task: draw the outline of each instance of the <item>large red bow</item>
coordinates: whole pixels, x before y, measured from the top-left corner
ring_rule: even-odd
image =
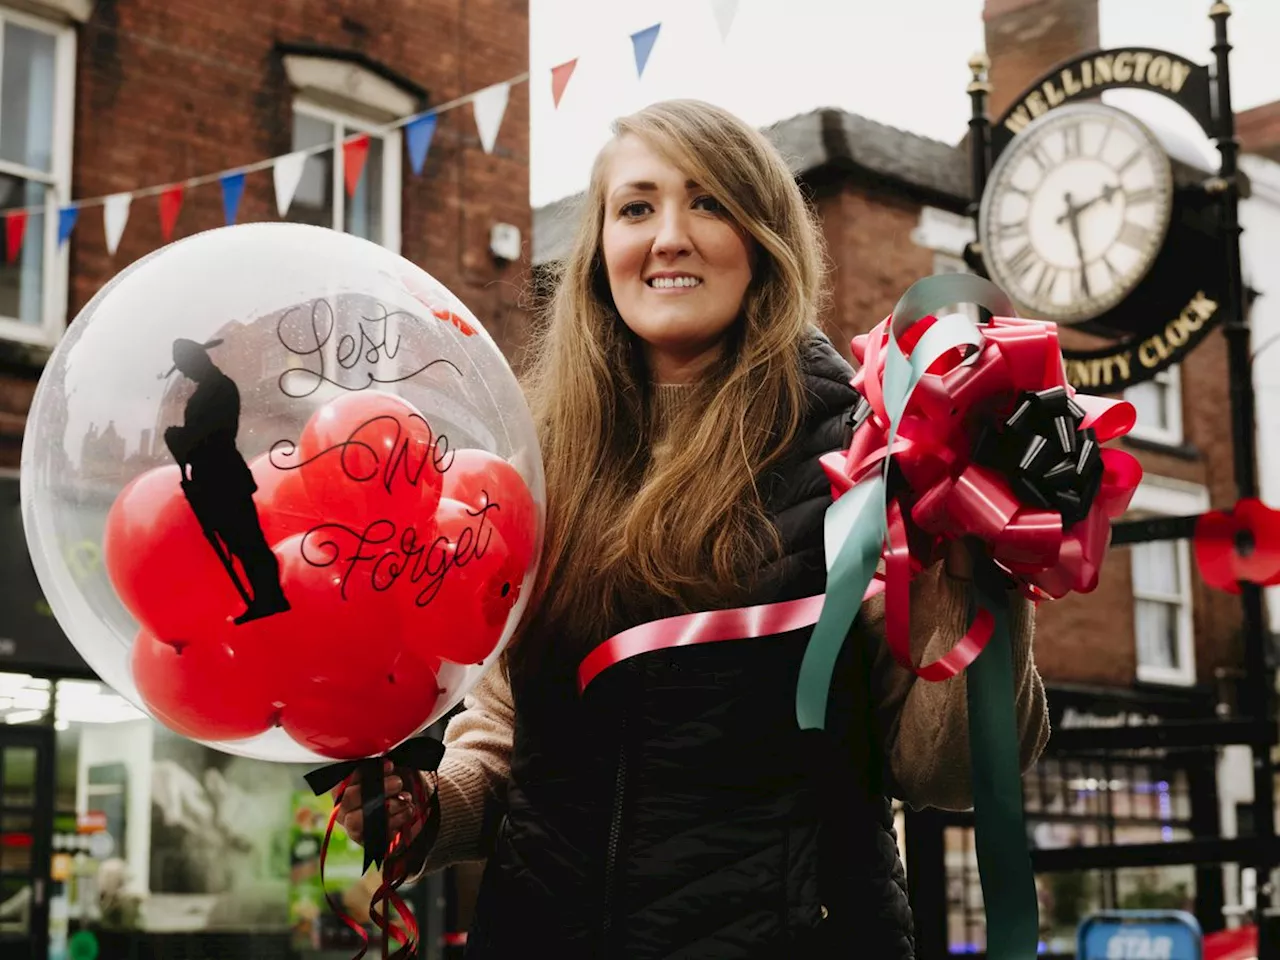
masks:
[[[1143,473],[1137,459],[1119,450],[1101,450],[1102,477],[1085,518],[1064,528],[1062,513],[1020,500],[1009,477],[972,459],[983,432],[1008,419],[1020,397],[1060,388],[1077,414],[1076,430],[1092,430],[1099,445],[1129,431],[1136,416],[1130,403],[1078,394],[1067,384],[1055,324],[1032,320],[999,317],[980,327],[984,339],[977,351],[966,356],[961,347],[938,360],[923,377],[907,403],[891,451],[888,446],[890,418],[883,399],[884,368],[891,318],[852,342],[852,352],[861,365],[851,384],[864,396],[849,449],[822,459],[836,498],[879,469],[890,453],[903,481],[890,487],[890,533],[884,556],[891,603],[896,579],[904,580],[941,557],[941,548],[949,541],[969,536],[980,539],[997,565],[1014,578],[1029,598],[1038,599],[1094,590],[1110,535],[1110,520],[1125,512]],[[929,316],[911,327],[898,345],[908,353],[935,318]]]

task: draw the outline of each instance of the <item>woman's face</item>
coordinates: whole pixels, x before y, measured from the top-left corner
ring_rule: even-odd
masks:
[[[751,240],[712,196],[638,138],[628,135],[616,143],[607,170],[602,240],[603,255],[613,299],[624,324],[643,342],[651,376],[658,382],[693,381],[721,352],[726,334],[738,316],[751,278]]]

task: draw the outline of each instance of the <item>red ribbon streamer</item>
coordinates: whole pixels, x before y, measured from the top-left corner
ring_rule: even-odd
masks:
[[[645,653],[681,646],[740,639],[750,639],[802,629],[816,623],[821,612],[825,593],[794,600],[748,607],[684,614],[638,625],[616,635],[595,648],[579,665],[578,677],[580,693],[605,670],[623,661]],[[876,579],[863,597],[869,599],[884,590],[884,582]]]
[[[381,953],[383,960],[408,960],[416,955],[420,937],[420,929],[415,914],[398,892],[407,877],[406,846],[402,838],[416,826],[420,830],[425,824],[429,809],[429,799],[421,779],[415,776],[411,782],[414,804],[413,823],[391,839],[382,871],[382,881],[370,900],[370,920],[381,932]],[[350,776],[340,786],[321,847],[320,858],[321,888],[329,907],[340,920],[361,939],[363,945],[352,960],[362,960],[369,948],[369,938],[364,928],[331,897],[324,881],[324,870],[332,834],[340,808],[342,795],[350,784]],[[393,909],[402,925],[396,926],[390,917]],[[399,947],[394,953],[389,953],[391,940]],[[385,903],[386,907],[379,912],[379,906]]]

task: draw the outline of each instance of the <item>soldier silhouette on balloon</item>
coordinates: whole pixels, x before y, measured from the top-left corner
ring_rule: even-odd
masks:
[[[177,371],[197,385],[186,405],[183,425],[166,428],[163,439],[181,470],[181,488],[200,526],[247,607],[234,621],[240,624],[290,610],[280,582],[278,560],[266,541],[253,497],[258,484],[236,445],[240,414],[240,395],[236,384],[210,359],[209,350],[223,343],[217,339],[202,343],[180,338],[173,343],[173,365],[166,377]],[[242,583],[232,559],[239,559],[249,586]]]

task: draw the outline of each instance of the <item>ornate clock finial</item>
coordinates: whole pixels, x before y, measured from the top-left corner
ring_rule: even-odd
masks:
[[[990,68],[990,59],[983,51],[977,51],[969,58],[968,65],[973,78],[967,88],[967,92],[972,93],[980,91],[990,94],[992,88],[987,78],[987,74]]]
[[[1230,6],[1223,0],[1217,0],[1210,9],[1208,17],[1213,18],[1221,16],[1231,16],[1231,11]]]

